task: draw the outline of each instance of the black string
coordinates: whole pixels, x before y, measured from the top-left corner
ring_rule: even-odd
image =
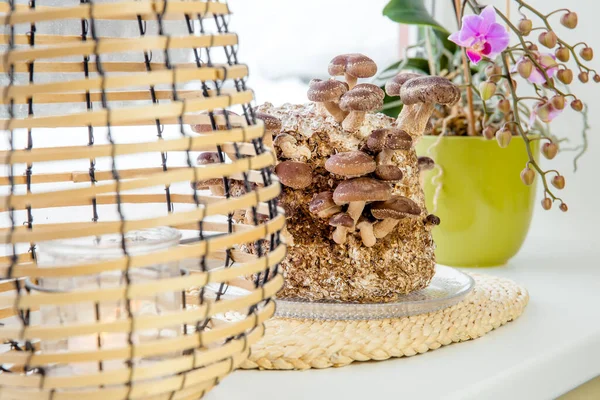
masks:
[[[125,219],[121,197],[121,179],[116,164],[116,151],[117,147],[112,134],[111,119],[111,110],[108,105],[106,90],[106,76],[98,50],[100,39],[97,35],[94,14],[94,0],[88,0],[90,5],[90,29],[92,38],[95,44],[93,53],[95,58],[96,69],[101,79],[101,104],[107,115],[107,139],[111,146],[111,173],[116,185],[115,192],[117,210],[120,222],[121,249],[126,260],[126,267],[122,274],[126,284],[125,299],[125,309],[131,326],[127,336],[127,340],[130,351],[129,357],[126,363],[129,369],[129,378],[127,382],[128,390],[126,398],[129,398],[133,387],[134,359],[133,323],[134,317],[132,309],[130,292],[132,283],[130,274],[131,262],[131,258],[128,252],[125,231]]]

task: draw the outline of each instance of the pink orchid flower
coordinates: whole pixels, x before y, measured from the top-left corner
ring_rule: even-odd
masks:
[[[555,118],[562,113],[562,110],[558,109],[553,106],[551,102],[538,102],[534,107],[531,113],[529,123],[530,128],[534,125],[536,118],[538,118],[545,123],[549,123]]]
[[[552,78],[558,70],[558,64],[556,58],[553,54],[545,53],[534,52],[536,61],[544,69],[548,78]],[[546,79],[542,71],[538,68],[534,66],[532,70],[531,75],[526,79],[530,82],[534,84],[542,84],[546,82]],[[526,59],[525,57],[521,57],[517,63],[522,61]],[[511,72],[516,72],[516,68],[515,66]]]
[[[480,15],[468,15],[463,17],[460,31],[450,34],[449,39],[458,45],[466,48],[467,57],[476,65],[484,57],[493,58],[506,49],[509,43],[509,34],[504,26],[496,22],[496,13],[494,7],[490,5],[484,8]]]

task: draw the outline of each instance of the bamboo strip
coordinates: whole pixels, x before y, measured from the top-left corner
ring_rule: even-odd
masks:
[[[35,74],[46,73],[85,73],[84,62],[35,62]],[[145,63],[133,62],[123,62],[107,61],[102,63],[103,70],[108,73],[117,72],[143,72],[147,71]],[[25,62],[13,63],[15,73],[28,73],[29,64]],[[150,67],[151,71],[164,70],[168,69],[164,62],[151,62]],[[197,63],[182,63],[176,65],[177,69],[198,69]],[[88,71],[92,73],[97,73],[97,68],[95,62],[90,62],[88,65]],[[202,66],[202,68],[218,68],[222,69],[225,65],[214,64],[209,66]],[[4,64],[0,63],[0,72],[4,73],[9,71]],[[238,67],[241,65],[235,65],[234,67]]]
[[[128,17],[135,20],[138,15],[153,16],[164,13],[167,2],[163,0],[145,0],[143,1],[126,1],[114,3],[106,3],[92,4],[88,3],[67,7],[38,7],[34,10],[28,8],[21,8],[11,13],[9,7],[4,10],[7,14],[0,16],[0,24],[9,25],[25,23],[37,23],[46,21],[70,19],[85,19],[89,18],[100,19],[115,19]],[[227,4],[210,1],[197,1],[191,2],[183,0],[169,0],[166,14],[178,13],[177,18],[181,21],[183,14],[229,14]]]
[[[258,170],[275,164],[274,156],[270,153],[263,154],[234,161],[229,164],[216,164],[192,168],[162,172],[124,181],[119,183],[115,182],[89,187],[40,193],[30,193],[19,195],[0,196],[0,204],[3,204],[3,212],[12,208],[28,206],[38,208],[59,203],[61,199],[74,196],[91,199],[101,194],[114,193],[118,188],[121,192],[171,184],[177,182],[190,182],[195,179],[203,180],[226,176],[250,170]]]
[[[83,93],[93,91],[101,91],[104,87],[105,91],[134,87],[166,84],[164,85],[181,84],[192,81],[204,81],[242,78],[247,76],[249,68],[245,65],[222,66],[218,65],[211,67],[190,68],[188,67],[180,69],[176,67],[172,70],[162,69],[147,72],[138,70],[134,73],[114,75],[107,75],[104,79],[100,76],[70,80],[66,82],[55,82],[6,86],[0,87],[5,102],[12,99],[16,102],[22,101],[34,96],[44,94],[73,93]]]
[[[0,120],[0,130],[28,129],[60,126],[67,127],[108,126],[113,126],[133,124],[137,124],[158,119],[183,116],[190,112],[196,112],[204,110],[212,110],[230,107],[236,104],[246,104],[252,102],[253,96],[251,90],[237,93],[208,98],[187,99],[166,103],[132,107],[126,107],[108,110],[104,109],[66,115],[34,117],[19,119]]]
[[[4,62],[9,65],[18,62],[29,62],[42,59],[49,59],[74,56],[106,55],[107,54],[149,50],[184,49],[217,47],[222,46],[231,46],[237,44],[237,35],[228,33],[197,36],[146,36],[134,38],[103,38],[96,41],[84,41],[77,43],[68,43],[42,47],[18,48],[6,53]]]
[[[44,148],[36,148],[29,150],[0,151],[0,163],[8,165],[15,164],[54,161],[62,161],[82,159],[96,159],[101,157],[122,156],[155,152],[192,151],[209,151],[217,145],[224,145],[230,142],[246,142],[261,137],[264,133],[264,124],[258,120],[256,125],[240,128],[234,128],[224,131],[219,131],[206,135],[185,137],[177,139],[138,143],[117,144],[113,145],[76,146]],[[209,121],[208,116],[203,116],[202,121]]]

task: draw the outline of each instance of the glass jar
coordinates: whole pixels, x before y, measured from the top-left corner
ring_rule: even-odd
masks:
[[[67,304],[40,306],[41,322],[44,326],[82,324],[101,322],[110,322],[129,319],[129,311],[135,317],[147,315],[157,315],[180,310],[182,306],[182,291],[167,291],[144,297],[136,297],[130,301],[130,311],[125,301],[93,301]],[[120,233],[96,237],[88,237],[39,243],[38,258],[38,267],[45,268],[90,264],[124,257]],[[121,271],[105,271],[97,274],[40,278],[37,285],[30,284],[31,289],[47,292],[89,291],[125,287],[125,273]],[[41,351],[54,353],[59,352],[89,351],[127,347],[130,338],[128,332],[104,332],[97,334],[73,336],[59,340],[46,340],[41,343]],[[134,256],[160,251],[178,245],[181,235],[179,231],[165,227],[128,232],[125,236],[127,254]],[[178,262],[152,264],[141,268],[131,268],[128,273],[131,284],[135,284],[180,276],[181,272]],[[128,359],[116,359],[100,362],[87,362],[56,365],[47,372],[53,375],[91,374],[101,370],[105,371],[123,368]],[[182,334],[182,326],[170,326],[157,329],[140,330],[133,333],[131,339],[134,345],[163,338],[172,338]],[[131,360],[136,366],[178,355],[170,353],[156,357]]]

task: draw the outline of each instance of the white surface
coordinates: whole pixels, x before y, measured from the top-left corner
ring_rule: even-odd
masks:
[[[304,371],[237,371],[207,396],[207,400],[242,399],[246,400],[365,399],[525,399],[530,400],[555,398],[600,374],[600,269],[598,263],[600,252],[597,239],[581,240],[551,240],[538,236],[530,238],[519,255],[505,267],[470,270],[510,278],[526,286],[531,296],[530,303],[520,318],[476,340],[452,345],[414,357],[395,359],[380,362],[358,363],[346,367]]]

